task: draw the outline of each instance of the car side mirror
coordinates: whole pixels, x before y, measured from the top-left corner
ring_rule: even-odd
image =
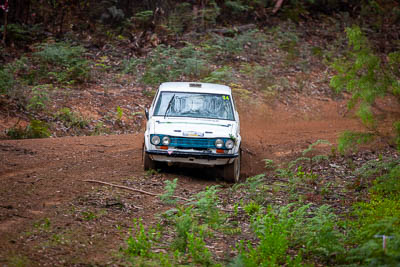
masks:
[[[149,120],[149,111],[146,107],[145,109],[145,115],[147,120]]]

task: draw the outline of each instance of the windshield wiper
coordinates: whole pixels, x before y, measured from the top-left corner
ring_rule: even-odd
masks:
[[[171,105],[175,98],[175,94],[174,94],[169,102],[166,110],[164,116],[164,120],[168,112],[171,107]]]

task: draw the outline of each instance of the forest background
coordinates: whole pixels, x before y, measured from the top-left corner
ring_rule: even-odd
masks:
[[[277,0],[194,0],[190,1],[78,0],[0,0],[0,128],[3,177],[0,181],[0,230],[9,225],[21,227],[16,234],[10,226],[0,243],[0,262],[13,266],[95,264],[103,265],[190,266],[268,266],[341,265],[398,266],[400,259],[400,120],[399,107],[400,83],[400,0]],[[275,148],[268,147],[270,141],[257,137],[244,148],[244,158],[250,159],[244,169],[250,169],[252,161],[261,166],[260,173],[251,173],[240,183],[233,186],[211,180],[156,170],[146,173],[138,170],[140,145],[128,135],[112,135],[143,132],[144,108],[150,104],[158,85],[166,81],[202,81],[230,85],[243,115],[242,124],[253,130],[250,115],[261,114],[257,108],[262,107],[284,122],[288,110],[298,116],[295,120],[311,121],[322,114],[320,106],[336,107],[328,110],[343,119],[359,118],[361,127],[340,133],[338,141],[314,139],[306,144],[299,134],[294,143],[278,143]],[[133,198],[127,193],[82,185],[82,174],[152,191],[158,189],[159,195]],[[288,149],[288,153],[277,159],[262,158],[266,149]],[[35,201],[40,212],[33,213],[26,207]],[[94,136],[86,138],[46,138],[62,136]],[[63,198],[52,195],[61,189],[67,192]],[[187,198],[183,204],[175,199],[175,193]],[[261,128],[267,116],[254,119]],[[50,208],[38,200],[48,197]],[[131,221],[136,216],[147,218],[146,222],[139,220]],[[67,151],[64,143],[69,143],[73,151]],[[120,140],[129,140],[117,149]],[[45,138],[43,143],[30,138]],[[268,135],[269,127],[261,134]],[[114,173],[122,169],[124,175]]]

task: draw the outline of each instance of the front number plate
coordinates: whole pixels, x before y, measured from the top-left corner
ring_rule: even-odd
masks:
[[[187,132],[183,132],[183,136],[188,137],[203,137],[204,135],[204,133],[192,131],[185,131]]]

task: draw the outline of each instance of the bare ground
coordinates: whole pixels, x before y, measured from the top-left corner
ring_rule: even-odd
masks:
[[[0,140],[0,265],[16,265],[21,262],[27,265],[53,266],[57,265],[74,266],[105,265],[118,264],[118,249],[122,246],[134,218],[142,218],[145,223],[153,222],[156,214],[168,208],[155,197],[83,181],[90,179],[133,187],[155,193],[162,193],[164,185],[163,181],[179,177],[177,195],[188,197],[202,190],[207,186],[217,184],[225,188],[232,186],[214,176],[212,169],[198,170],[168,168],[159,174],[151,174],[143,172],[141,156],[143,133],[133,134],[85,137],[70,137],[23,140]],[[363,130],[359,121],[350,114],[344,115],[345,102],[326,99],[304,99],[300,97],[290,105],[276,104],[264,104],[257,102],[239,102],[244,151],[242,167],[242,179],[265,171],[263,159],[268,158],[280,161],[297,156],[310,144],[320,139],[325,139],[334,144],[340,132],[347,130]],[[331,146],[319,147],[324,153],[331,153]],[[398,107],[381,106],[382,109],[388,108],[398,110]],[[229,255],[229,246],[225,247]]]

